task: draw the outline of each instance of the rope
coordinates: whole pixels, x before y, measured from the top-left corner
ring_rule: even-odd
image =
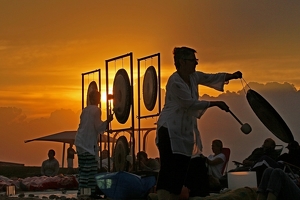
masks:
[[[245,87],[243,83],[243,81],[244,81],[247,87],[251,89],[250,87],[244,78],[239,79],[241,80],[241,85],[242,83],[243,90],[245,94],[247,93],[245,89]]]

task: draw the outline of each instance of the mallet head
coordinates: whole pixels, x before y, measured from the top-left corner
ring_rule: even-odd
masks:
[[[252,130],[251,126],[247,123],[246,123],[242,125],[241,130],[244,134],[249,134]]]

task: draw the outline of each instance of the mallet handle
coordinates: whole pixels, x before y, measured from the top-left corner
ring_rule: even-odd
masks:
[[[232,113],[229,109],[230,114],[242,125],[244,124]]]

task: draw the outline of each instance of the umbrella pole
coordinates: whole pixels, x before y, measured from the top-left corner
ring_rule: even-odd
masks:
[[[64,164],[65,150],[65,143],[63,143],[63,147],[62,156],[62,168],[64,168]]]

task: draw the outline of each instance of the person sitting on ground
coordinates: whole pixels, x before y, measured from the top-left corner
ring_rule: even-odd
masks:
[[[209,179],[209,183],[210,189],[214,190],[218,190],[222,189],[219,187],[221,187],[219,179],[222,177],[222,169],[226,159],[225,155],[222,153],[223,145],[222,141],[217,139],[212,141],[212,150],[214,154],[209,155],[206,160],[207,165],[208,169]]]
[[[267,156],[272,159],[275,160],[277,159],[278,155],[278,154],[275,149],[276,144],[274,140],[271,138],[266,138],[264,142],[262,146],[262,147],[254,149],[254,150],[249,157],[248,157],[242,162],[243,166],[242,167],[238,167],[235,169],[229,171],[245,171],[249,170],[252,166],[254,166],[256,162],[260,160],[263,156]]]
[[[59,163],[54,156],[55,156],[55,151],[52,149],[51,148],[48,152],[48,159],[44,161],[43,162],[41,168],[41,175],[48,176],[56,176],[58,174],[59,168]]]
[[[257,200],[268,200],[287,199],[300,199],[300,197],[299,180],[293,180],[282,170],[278,168],[274,169],[275,168],[267,168],[264,172],[260,183],[257,191],[258,193]]]
[[[100,171],[104,171],[106,172],[110,171],[111,173],[113,170],[113,159],[111,158],[109,158],[108,150],[106,149],[105,149],[101,151],[101,159],[100,157],[101,161],[99,162],[102,162],[102,169],[101,167]],[[110,167],[108,166],[108,162],[110,159]],[[108,170],[109,169],[111,170]]]
[[[137,153],[137,168],[142,171],[158,171],[160,168],[160,164],[157,160],[152,158],[148,158],[147,152],[141,151]]]
[[[288,153],[284,153],[277,158],[277,161],[283,161],[298,167],[300,167],[300,147],[298,142],[296,141],[291,141],[286,148],[288,149]]]
[[[264,156],[252,167],[255,168],[260,165],[262,164],[267,165],[265,166],[275,168],[279,168],[283,169],[285,163],[289,164],[290,167],[295,168],[300,168],[300,147],[298,142],[296,141],[291,141],[286,148],[290,149],[289,150],[288,153],[285,153],[281,155],[275,160],[270,158],[266,156]]]

